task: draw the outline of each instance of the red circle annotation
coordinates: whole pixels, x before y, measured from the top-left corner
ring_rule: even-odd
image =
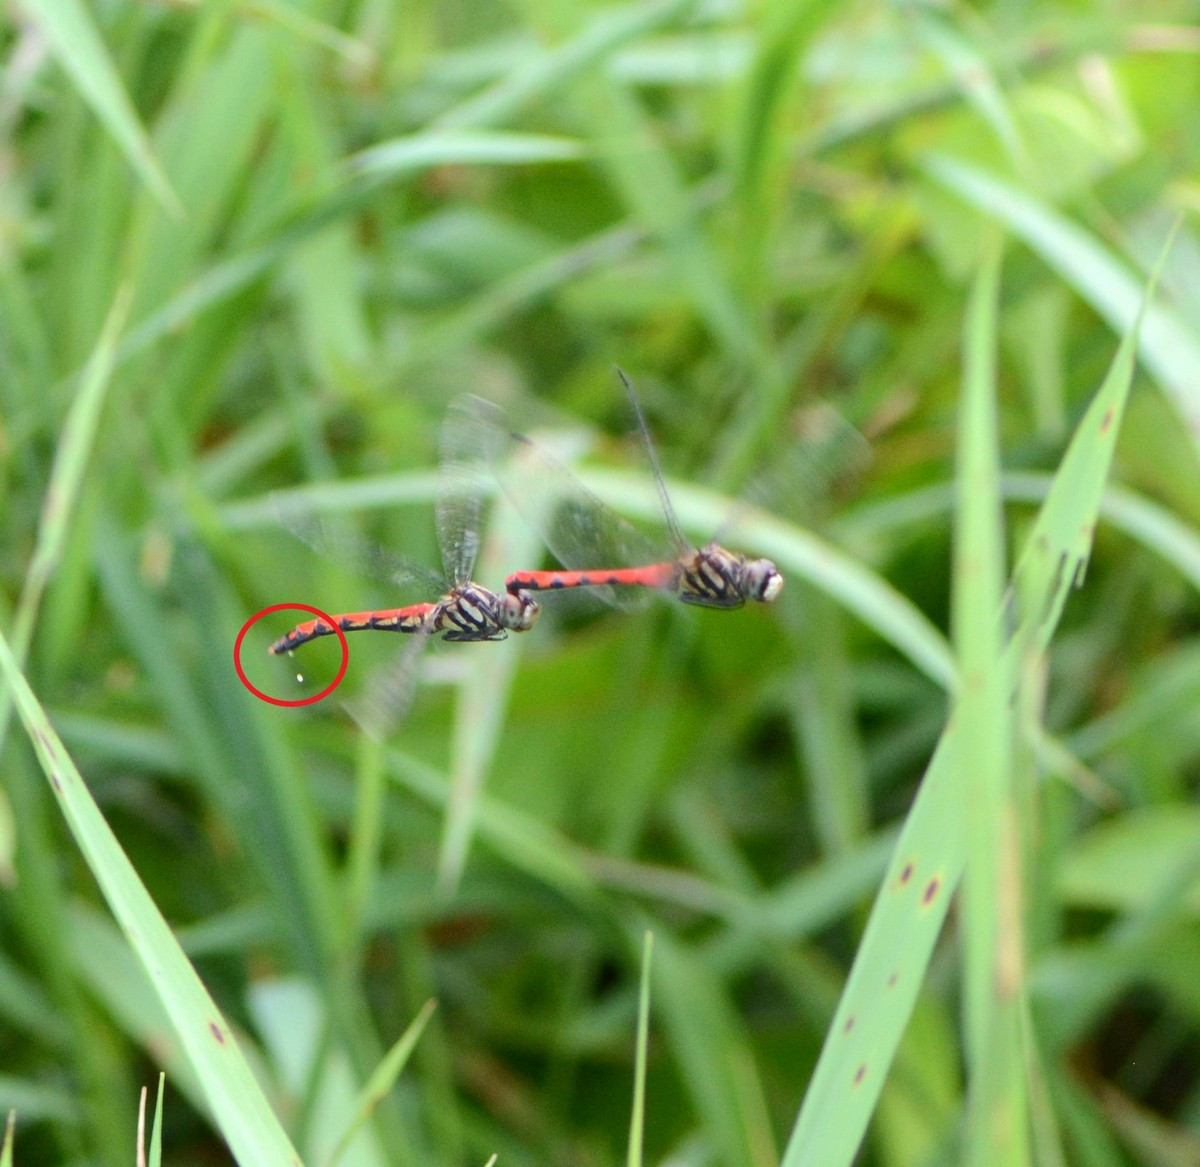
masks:
[[[344,678],[348,663],[348,647],[345,634],[329,614],[309,605],[297,603],[281,603],[264,608],[249,618],[242,627],[235,641],[233,651],[234,666],[239,678],[248,691],[261,700],[277,706],[292,707],[306,706],[321,701],[335,690]],[[298,610],[311,614],[328,624],[335,632],[341,645],[342,657],[340,667],[332,682],[317,694],[300,699],[291,700],[273,697],[261,691],[247,678],[240,659],[243,640],[250,628],[262,618],[280,610]]]

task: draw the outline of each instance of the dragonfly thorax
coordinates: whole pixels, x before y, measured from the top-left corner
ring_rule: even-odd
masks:
[[[525,593],[499,595],[475,583],[469,583],[456,589],[440,602],[435,613],[431,615],[432,630],[443,633],[446,640],[467,641],[498,640],[505,638],[508,631],[525,631],[532,627],[538,615],[538,604]]]
[[[773,600],[783,586],[783,577],[771,561],[763,559],[748,561],[715,543],[711,543],[680,560],[671,587],[684,602],[700,606],[726,609],[739,607],[748,599],[763,602]]]

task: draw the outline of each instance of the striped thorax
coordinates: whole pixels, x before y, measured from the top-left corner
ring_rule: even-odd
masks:
[[[480,641],[505,639],[509,630],[520,632],[529,630],[536,621],[539,611],[537,603],[525,592],[498,594],[475,583],[468,583],[452,592],[436,605],[429,618],[431,631],[441,633],[448,641]]]
[[[782,589],[784,579],[772,561],[765,559],[748,560],[727,550],[712,541],[703,548],[692,552],[680,559],[671,588],[682,601],[700,606],[725,609],[740,607],[749,599],[759,602],[772,602]]]

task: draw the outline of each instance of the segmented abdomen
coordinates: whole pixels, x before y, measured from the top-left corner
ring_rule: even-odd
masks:
[[[436,605],[428,603],[422,603],[397,609],[368,611],[353,613],[335,614],[331,618],[342,632],[352,632],[369,630],[414,633],[422,628],[426,618]],[[316,638],[335,634],[335,628],[321,618],[298,625],[271,645],[269,650],[273,655],[288,652]]]

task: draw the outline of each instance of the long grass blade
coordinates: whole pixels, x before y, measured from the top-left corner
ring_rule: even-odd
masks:
[[[30,0],[26,7],[44,30],[59,60],[99,119],[163,206],[176,214],[180,213],[179,202],[156,158],[143,128],[91,14],[81,0]]]
[[[1091,234],[1027,192],[975,166],[947,157],[933,156],[926,159],[926,169],[935,178],[975,206],[1004,223],[1013,234],[1022,239],[1065,279],[1082,299],[1091,305],[1118,334],[1128,334],[1141,314],[1144,318],[1139,330],[1139,351],[1146,366],[1170,395],[1181,415],[1193,423],[1200,415],[1200,337],[1175,308],[1157,299],[1147,304],[1137,277]]]
[[[380,1099],[391,1089],[406,1065],[436,1007],[436,1001],[429,1000],[390,1049],[363,1087],[351,1109],[351,1117],[338,1141],[325,1159],[325,1167],[336,1167],[358,1131],[367,1120]]]
[[[782,1162],[783,1167],[820,1163],[825,1167],[844,1167],[854,1158],[917,997],[921,982],[965,862],[965,839],[959,828],[962,795],[955,780],[960,744],[957,721],[946,728],[925,774],[878,895]],[[1136,326],[1123,338],[1105,380],[1077,428],[1014,573],[1023,602],[1016,632],[1002,658],[1002,673],[1015,676],[1020,654],[1046,648],[1091,544],[1104,485],[1111,465],[1116,433],[1132,379],[1138,334]]]
[[[1021,882],[1018,819],[1011,761],[1015,731],[1014,707],[1010,699],[1014,678],[1003,671],[1003,627],[999,617],[1004,575],[996,398],[996,356],[1000,258],[999,239],[990,235],[967,313],[964,372],[958,431],[957,508],[955,526],[953,620],[960,681],[955,704],[956,732],[955,779],[961,798],[968,847],[963,900],[966,1041],[970,1081],[964,1161],[977,1167],[1018,1167],[1027,1162],[1028,1117],[1021,1035],[1025,962],[1020,920]]]
[[[653,932],[647,931],[644,937],[642,955],[642,972],[639,990],[639,997],[634,1086],[627,1156],[627,1167],[642,1167],[643,1153],[647,1056],[651,989],[651,965],[653,953]]]
[[[175,1031],[187,1051],[232,1152],[241,1162],[297,1162],[296,1153],[238,1048],[232,1030],[203,985],[94,802],[84,780],[17,665],[7,640],[0,634],[0,670],[45,775],[74,838],[127,939],[144,966]]]

